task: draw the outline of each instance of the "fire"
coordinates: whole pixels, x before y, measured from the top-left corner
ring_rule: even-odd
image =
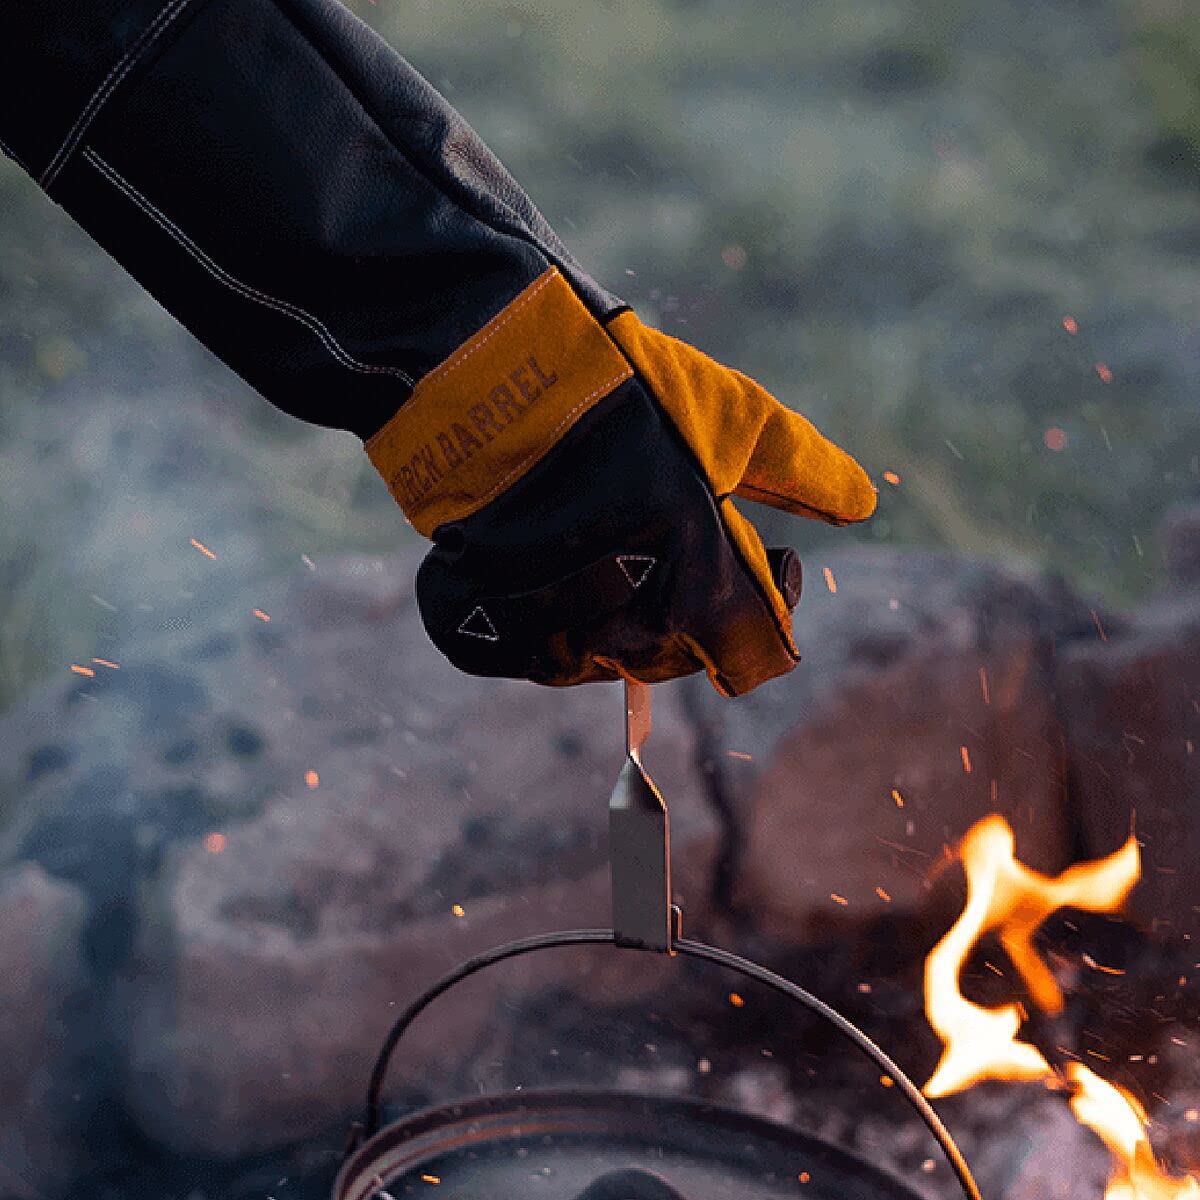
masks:
[[[1051,1013],[1062,1011],[1063,997],[1057,981],[1036,952],[1032,940],[1039,926],[1056,910],[1068,906],[1095,912],[1113,912],[1120,907],[1141,873],[1137,842],[1132,838],[1110,858],[1071,867],[1057,877],[1043,876],[1016,861],[1014,832],[997,813],[978,822],[964,838],[958,850],[967,876],[968,896],[963,914],[927,958],[925,974],[926,1009],[931,1024],[945,1045],[944,1055],[924,1091],[933,1098],[948,1095],[986,1079],[1039,1080],[1053,1074],[1047,1061],[1035,1047],[1016,1039],[1023,1017],[1016,1003],[989,1010],[970,1002],[960,993],[958,977],[971,951],[984,935],[995,932],[1038,1008]]]
[[[1113,1155],[1118,1165],[1107,1186],[1104,1200],[1183,1200],[1200,1196],[1200,1177],[1174,1178],[1164,1174],[1156,1162],[1147,1132],[1148,1118],[1140,1103],[1126,1090],[1102,1080],[1082,1064],[1072,1063],[1066,1067],[1066,1076],[1076,1089],[1069,1102],[1072,1110],[1080,1122],[1097,1133]]]
[[[1139,845],[1133,837],[1107,858],[1073,865],[1058,876],[1045,876],[1016,861],[1014,832],[1002,817],[993,813],[971,828],[958,849],[967,877],[967,902],[961,916],[925,960],[926,1015],[945,1046],[938,1066],[923,1090],[933,1099],[953,1094],[984,1080],[1038,1081],[1064,1088],[1076,1119],[1099,1135],[1117,1162],[1103,1200],[1200,1200],[1200,1177],[1172,1178],[1157,1165],[1148,1137],[1146,1113],[1132,1095],[1074,1061],[1061,1072],[1053,1068],[1039,1049],[1018,1037],[1026,1013],[1018,1002],[987,1009],[966,999],[959,986],[959,976],[972,951],[986,934],[995,933],[1034,1003],[1042,1012],[1059,1013],[1065,1000],[1058,982],[1032,944],[1038,927],[1055,911],[1068,907],[1104,914],[1118,911],[1141,875]]]

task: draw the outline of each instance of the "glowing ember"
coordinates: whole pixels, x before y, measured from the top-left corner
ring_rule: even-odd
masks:
[[[931,1097],[947,1096],[984,1080],[1039,1081],[1064,1088],[1075,1117],[1099,1136],[1116,1159],[1103,1200],[1200,1200],[1200,1177],[1174,1178],[1164,1173],[1155,1160],[1146,1131],[1147,1115],[1134,1097],[1075,1060],[1058,1072],[1035,1046],[1017,1038],[1027,1014],[1020,1002],[987,1009],[968,1001],[958,985],[962,969],[983,935],[995,933],[1035,1004],[1043,1012],[1058,1013],[1063,1007],[1062,989],[1032,945],[1039,926],[1056,910],[1068,907],[1099,913],[1117,912],[1141,874],[1138,844],[1133,837],[1107,858],[1076,864],[1054,878],[1031,870],[1016,860],[1014,834],[1004,818],[994,813],[974,825],[958,848],[967,878],[967,902],[962,915],[926,959],[925,992],[927,1017],[944,1044],[943,1056],[924,1090]],[[1084,959],[1092,969],[1106,970],[1092,960]],[[1078,1058],[1061,1046],[1064,1057]]]
[[[732,244],[723,248],[721,255],[722,260],[727,267],[733,270],[740,270],[746,265],[748,258],[746,250],[738,244]]]
[[[259,608],[254,608],[252,611],[253,616],[264,622],[269,622],[271,619],[269,615]]]
[[[75,673],[89,678],[95,676],[95,671],[90,668],[76,664],[71,664],[70,670]]]
[[[832,571],[827,565],[823,569],[823,573],[826,584],[830,593],[837,594],[837,585]]]
[[[1108,383],[1112,382],[1113,374],[1109,366],[1103,362],[1098,362],[1095,366],[1096,372],[1102,382]]]
[[[1069,334],[1074,335],[1078,333],[1078,324],[1075,318],[1069,315],[1065,315],[1062,319],[1062,323],[1063,327]]]
[[[189,539],[189,544],[210,559],[215,560],[217,555],[194,537]]]
[[[206,834],[203,840],[204,847],[206,851],[212,854],[219,854],[224,851],[227,844],[227,839],[222,833],[216,832],[211,832]]]
[[[899,486],[901,482],[901,477],[898,473],[891,471],[883,471],[883,477],[886,482],[893,486]]]
[[[316,770],[308,769],[305,774],[305,783],[310,790],[314,790],[318,788],[320,784],[319,774]]]

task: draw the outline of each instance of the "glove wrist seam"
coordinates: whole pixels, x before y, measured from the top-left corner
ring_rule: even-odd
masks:
[[[365,445],[366,452],[413,526],[427,537],[445,522],[465,519],[488,503],[547,455],[579,416],[633,375],[633,368],[556,267],[552,266],[419,382],[409,400]]]

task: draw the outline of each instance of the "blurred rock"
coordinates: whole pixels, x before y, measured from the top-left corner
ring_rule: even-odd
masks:
[[[1063,748],[1055,712],[1052,669],[1056,641],[1094,631],[1087,609],[1054,581],[1005,569],[915,553],[848,551],[808,565],[806,594],[797,613],[796,634],[805,661],[791,676],[775,681],[734,705],[722,706],[697,688],[690,696],[701,718],[709,768],[743,831],[736,885],[736,903],[775,932],[796,937],[815,916],[918,902],[947,847],[987,811],[1004,812],[1016,828],[1019,855],[1032,866],[1049,870],[1065,865],[1071,850],[1063,804]]]
[[[1143,880],[1132,897],[1133,911],[1154,930],[1166,936],[1195,938],[1200,932],[1200,691],[1200,578],[1192,575],[1200,554],[1192,543],[1200,533],[1200,508],[1175,512],[1165,532],[1168,557],[1179,585],[1140,609],[1124,628],[1110,633],[1106,641],[1074,646],[1062,657],[1059,676],[1071,755],[1073,815],[1089,855],[1111,853],[1135,829],[1143,850]]]
[[[1103,1195],[1112,1165],[1110,1155],[1098,1138],[1078,1123],[1064,1100],[1056,1098],[1039,1103],[1032,1114],[1037,1118],[1021,1120],[1015,1129],[1020,1136],[1007,1145],[1009,1183],[1003,1192],[1005,1200],[1095,1200]]]
[[[87,980],[79,942],[86,915],[86,901],[75,888],[52,880],[37,866],[25,865],[0,874],[0,1195],[32,1200],[60,1194],[87,1163],[83,1126],[93,1085],[88,1078],[84,1039],[92,1031],[85,1024]]]
[[[624,753],[621,693],[615,686],[561,692],[460,676],[428,645],[411,598],[410,563],[353,560],[305,573],[259,600],[270,624],[235,610],[226,628],[195,630],[160,661],[128,662],[105,678],[93,709],[126,705],[139,677],[172,678],[179,703],[143,701],[136,778],[126,791],[145,842],[159,845],[157,865],[143,874],[129,956],[116,962],[119,1023],[126,1034],[129,1072],[124,1100],[142,1131],[181,1152],[227,1157],[295,1140],[358,1112],[373,1057],[402,1003],[465,957],[517,935],[607,923],[606,802]],[[487,1033],[499,991],[555,980],[590,993],[654,986],[644,962],[595,950],[525,962],[439,1002],[398,1072],[410,1086],[455,1069]],[[652,773],[671,798],[681,891],[702,909],[710,824],[693,764],[692,734],[669,689],[662,689],[648,755]],[[66,863],[64,822],[41,816],[25,845]],[[164,833],[163,783],[172,774],[196,794],[178,806],[179,826]],[[73,782],[61,779],[58,789],[74,812]]]
[[[1164,559],[1170,580],[1177,585],[1195,587],[1200,585],[1200,503],[1178,505],[1169,511],[1164,519],[1161,534],[1164,552]]]
[[[4,853],[30,859],[86,896],[85,947],[109,1010],[110,1051],[124,1069],[106,1074],[114,1107],[170,1153],[231,1158],[298,1141],[356,1115],[372,1061],[393,1018],[422,987],[479,950],[517,936],[608,921],[605,802],[623,755],[620,691],[615,687],[557,691],[459,676],[426,642],[411,596],[412,558],[335,560],[248,593],[210,594],[187,622],[123,654],[119,667],[60,684],[2,723],[14,802]],[[659,689],[647,763],[672,803],[676,883],[691,929],[707,922],[715,837],[710,800],[732,816],[723,834],[742,840],[734,897],[759,927],[796,942],[813,923],[920,903],[948,845],[982,814],[997,808],[1013,820],[1023,860],[1050,871],[1075,856],[1065,804],[1066,750],[1059,712],[1068,712],[1074,759],[1083,729],[1081,664],[1111,664],[1113,647],[1141,644],[1152,624],[1112,625],[1104,644],[1089,609],[1053,581],[1014,570],[915,553],[852,550],[812,563],[796,627],[805,665],[735,704],[719,700],[702,679]],[[422,1019],[396,1059],[393,1087],[446,1099],[466,1082],[501,1079],[511,1056],[515,999],[540,992],[599,1001],[661,994],[672,965],[592,948],[518,960],[449,993]],[[1163,616],[1165,646],[1179,646],[1178,616]],[[1055,696],[1056,671],[1072,685]],[[1170,613],[1191,611],[1174,595]]]

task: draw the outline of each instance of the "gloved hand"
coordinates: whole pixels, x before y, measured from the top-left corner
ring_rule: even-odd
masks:
[[[88,0],[40,0],[0,7],[0,150],[10,155],[206,345],[276,405],[300,418],[356,432],[415,526],[435,542],[416,580],[421,613],[437,646],[465,671],[567,684],[626,675],[653,682],[704,668],[720,691],[733,696],[791,668],[798,658],[788,626],[799,583],[794,555],[772,558],[729,501],[732,493],[837,524],[866,518],[875,500],[861,468],[752,382],[650,328],[580,268],[530,200],[459,115],[416,71],[336,0]]]
[[[837,525],[864,520],[875,507],[875,491],[860,465],[750,379],[639,321],[628,308],[601,325],[552,266],[419,384],[410,400],[367,444],[368,453],[413,525],[435,543],[417,575],[417,598],[429,636],[458,668],[477,675],[517,677],[557,686],[629,676],[650,683],[705,670],[722,695],[740,695],[797,664],[789,613],[799,595],[799,564],[792,552],[769,557],[752,525],[733,507],[732,494]]]

